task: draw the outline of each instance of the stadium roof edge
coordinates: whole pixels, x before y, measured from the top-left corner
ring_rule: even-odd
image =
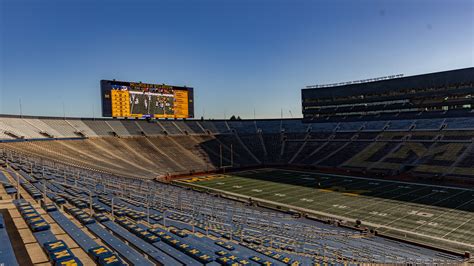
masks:
[[[304,90],[321,90],[328,89],[341,88],[353,86],[358,86],[368,84],[372,84],[383,83],[389,81],[394,81],[408,79],[417,78],[425,76],[434,75],[445,74],[457,72],[468,71],[473,71],[474,73],[474,67],[468,67],[466,68],[454,69],[450,70],[434,72],[405,76],[389,79],[385,79],[381,80],[364,82],[349,84],[330,86],[318,87],[320,88],[313,87],[311,87],[315,85],[309,85],[301,89]]]

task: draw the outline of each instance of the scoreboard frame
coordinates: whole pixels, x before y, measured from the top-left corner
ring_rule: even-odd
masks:
[[[169,118],[173,119],[180,118],[186,119],[187,118],[194,118],[194,90],[192,87],[168,85],[166,84],[154,84],[138,82],[134,82],[110,80],[100,80],[101,91],[102,113],[102,117],[125,118],[136,118],[150,119]],[[152,113],[134,114],[130,112],[125,112],[125,115],[116,115],[117,113],[116,109],[114,109],[113,103],[114,97],[125,97],[125,92],[127,98],[131,92],[138,95],[143,91],[143,95],[150,95],[148,94],[157,95],[156,91],[173,91],[173,100],[176,101],[175,97],[177,93],[181,95],[180,100],[183,101],[182,97],[187,94],[186,102],[181,102],[182,105],[187,106],[187,115],[176,114],[175,106],[173,106],[173,114],[167,113],[163,107],[163,113]],[[129,104],[130,98],[125,99],[121,98],[120,103]],[[120,108],[130,110],[130,106]],[[130,89],[118,89],[121,87]],[[171,98],[168,94],[161,94],[166,95]]]

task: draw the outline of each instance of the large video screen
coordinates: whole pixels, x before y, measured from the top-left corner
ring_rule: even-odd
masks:
[[[127,82],[121,81],[101,80],[102,107],[102,115],[105,117],[119,117],[142,118],[194,118],[193,88],[176,86],[161,84],[149,84],[138,82]]]

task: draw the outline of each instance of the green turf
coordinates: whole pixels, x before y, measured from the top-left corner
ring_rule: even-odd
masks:
[[[474,245],[474,190],[470,190],[370,179],[363,179],[355,177],[330,175],[278,169],[261,169],[236,173],[223,176],[214,176],[208,180],[200,180],[191,183],[179,182],[183,184],[202,186],[252,197],[340,216],[377,224],[378,231],[418,240],[425,243],[462,251],[463,249],[474,250],[461,244]],[[431,237],[440,238],[436,240],[428,239]],[[407,233],[399,230],[409,231]]]

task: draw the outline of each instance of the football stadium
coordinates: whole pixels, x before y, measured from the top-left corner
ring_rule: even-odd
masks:
[[[222,0],[67,0],[0,0],[0,266],[203,266],[265,266],[474,265],[474,0]]]
[[[101,81],[103,118],[86,118],[4,115],[0,117],[1,179],[1,244],[0,260],[3,265],[194,265],[338,265],[393,264],[457,265],[468,262],[474,249],[474,117],[473,113],[474,67],[406,77],[399,76],[321,86],[309,86],[301,90],[303,119],[235,119],[217,120],[193,119],[193,88],[119,81]]]

